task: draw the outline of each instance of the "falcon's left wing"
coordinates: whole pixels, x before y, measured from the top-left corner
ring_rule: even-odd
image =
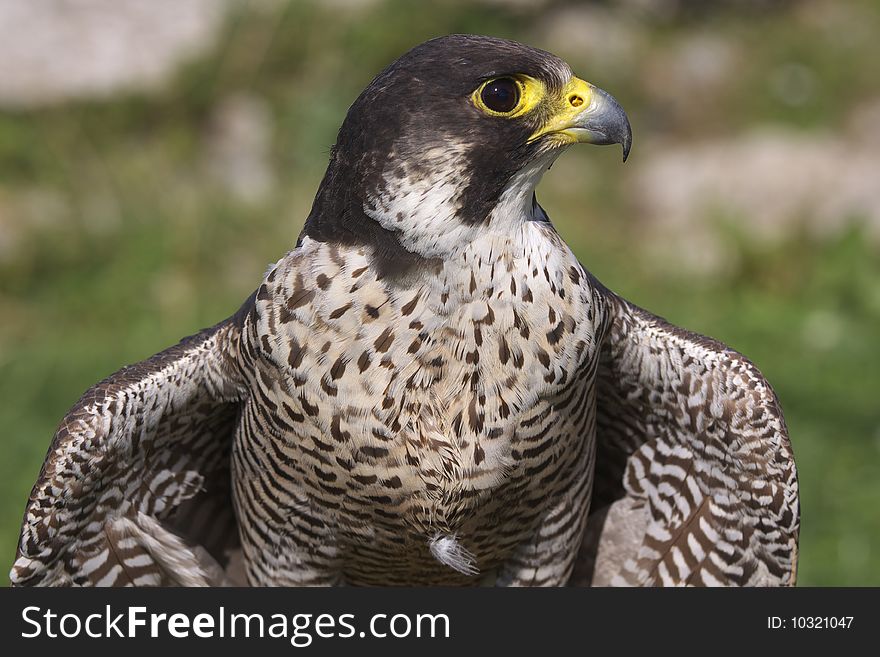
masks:
[[[796,576],[799,511],[797,476],[788,434],[776,396],[767,381],[751,362],[725,345],[674,326],[606,291],[612,318],[602,350],[597,383],[597,466],[593,500],[584,544],[572,584],[658,586],[663,585],[794,585]]]

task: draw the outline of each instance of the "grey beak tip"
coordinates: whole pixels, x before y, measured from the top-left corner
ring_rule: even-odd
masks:
[[[632,144],[632,132],[630,123],[626,114],[620,105],[615,102],[616,108],[616,141],[621,144],[623,153],[623,162],[626,162],[630,152]]]
[[[608,144],[617,143],[621,144],[623,152],[623,159],[625,163],[629,155],[632,143],[632,131],[627,115],[616,99],[610,94],[596,87],[596,91],[604,101],[604,106],[600,114],[591,119],[597,123],[598,132],[602,133],[604,137],[603,141],[595,142]]]

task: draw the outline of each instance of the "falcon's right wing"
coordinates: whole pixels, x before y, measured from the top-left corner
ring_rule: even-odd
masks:
[[[26,508],[17,555],[10,574],[12,585],[95,585],[100,586],[221,584],[227,581],[222,569],[228,549],[237,544],[238,537],[230,493],[230,451],[241,399],[241,376],[238,357],[242,324],[252,303],[250,299],[235,316],[140,363],[126,367],[89,389],[60,423]]]

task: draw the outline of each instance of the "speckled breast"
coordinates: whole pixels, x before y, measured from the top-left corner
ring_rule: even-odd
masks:
[[[595,401],[593,391],[597,341],[601,332],[602,302],[583,281],[584,273],[566,249],[561,254],[549,244],[531,253],[483,262],[478,253],[457,263],[432,265],[415,277],[384,279],[370,266],[367,252],[314,243],[280,261],[265,278],[248,322],[247,356],[253,365],[255,385],[239,434],[264,467],[237,468],[274,501],[280,526],[291,514],[308,515],[337,549],[349,581],[386,583],[396,574],[409,583],[455,583],[464,577],[433,559],[426,546],[433,536],[454,534],[475,557],[481,571],[491,570],[528,536],[547,505],[569,498],[586,509],[589,495],[571,496],[583,485],[592,467]]]

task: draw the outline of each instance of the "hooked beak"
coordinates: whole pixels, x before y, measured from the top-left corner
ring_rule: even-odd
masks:
[[[621,144],[623,151],[623,162],[627,159],[632,144],[632,131],[626,114],[615,98],[606,92],[574,76],[563,91],[561,110],[547,122],[547,124],[532,136],[532,140],[548,134],[556,136],[565,143],[588,143],[598,145]]]

